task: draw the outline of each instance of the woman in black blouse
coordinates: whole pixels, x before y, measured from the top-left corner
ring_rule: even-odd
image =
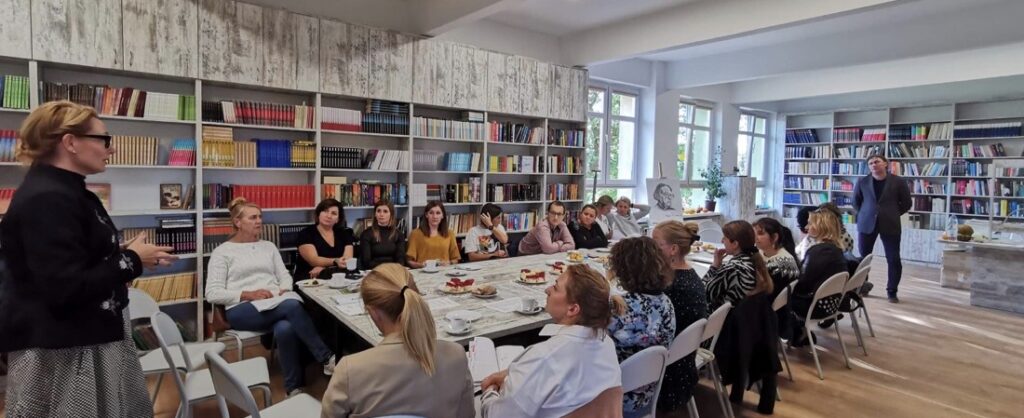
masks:
[[[170,264],[172,247],[159,247],[145,243],[144,234],[125,244],[119,244],[116,228],[97,196],[85,188],[86,177],[106,170],[106,162],[117,150],[111,146],[111,136],[93,108],[62,100],[41,105],[26,118],[20,129],[19,159],[32,163],[0,226],[0,241],[9,272],[0,282],[0,352],[9,352],[6,412],[8,417],[65,415],[107,417],[152,416],[153,410],[129,328],[127,285],[147,268]]]
[[[362,232],[360,239],[360,258],[363,269],[372,269],[383,263],[397,263],[406,266],[406,237],[398,230],[394,207],[389,201],[381,200],[374,205],[374,219],[371,227]]]
[[[608,240],[600,226],[595,222],[597,215],[597,210],[595,206],[588,204],[583,206],[579,213],[577,221],[572,222],[569,226],[569,230],[575,243],[577,249],[582,249],[605,248],[608,244]]]
[[[353,232],[347,226],[342,203],[332,198],[328,198],[320,202],[314,210],[316,224],[303,229],[298,234],[298,249],[300,256],[297,261],[295,277],[300,280],[311,277],[317,277],[326,269],[330,268],[345,269],[347,260],[353,258],[355,240]]]
[[[653,231],[653,238],[669,262],[675,273],[673,282],[665,291],[675,308],[676,336],[699,319],[706,318],[708,314],[707,303],[704,287],[700,277],[689,264],[685,258],[694,242],[699,240],[697,224],[692,222],[685,223],[673,220],[659,223]],[[697,385],[698,375],[695,365],[695,352],[668,366],[665,373],[658,405],[659,410],[668,412],[683,408],[692,396],[692,389]]]
[[[814,294],[824,281],[836,274],[848,271],[845,257],[843,253],[843,243],[835,215],[831,211],[820,209],[810,213],[806,232],[815,244],[808,248],[804,257],[801,277],[794,286],[790,301],[790,306],[795,314],[801,317],[806,315],[813,299]],[[793,339],[792,346],[802,346],[808,343],[801,321],[793,321],[792,333]]]
[[[734,307],[747,296],[760,293],[772,293],[773,284],[765,262],[755,245],[755,233],[750,223],[740,220],[726,223],[722,228],[724,249],[718,249],[715,253],[713,263],[704,279],[710,309],[713,310],[729,301]],[[726,255],[732,255],[731,259],[723,265],[723,260]]]

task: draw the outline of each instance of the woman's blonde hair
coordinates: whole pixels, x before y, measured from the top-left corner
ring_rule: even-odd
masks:
[[[668,244],[677,246],[680,252],[679,255],[684,256],[690,252],[691,247],[699,238],[698,234],[699,228],[698,224],[694,222],[683,222],[676,220],[671,220],[660,223],[655,227],[654,231],[659,232]]]
[[[255,208],[262,213],[262,210],[260,206],[254,203],[247,201],[247,199],[243,197],[235,197],[229,204],[229,210],[232,228],[236,232],[239,230],[235,222],[243,216],[245,208]]]
[[[69,101],[63,100],[45,103],[33,111],[23,122],[20,128],[19,135],[21,139],[17,152],[18,159],[28,163],[52,158],[64,134],[83,135],[88,134],[90,122],[98,115],[92,107],[84,106]]]
[[[360,292],[364,305],[375,308],[399,325],[404,345],[409,354],[417,361],[429,377],[435,371],[434,356],[436,341],[436,331],[435,322],[428,306],[411,280],[412,276],[403,266],[395,263],[384,263],[375,268],[363,279]]]
[[[813,238],[819,241],[829,242],[837,246],[841,249],[845,250],[841,233],[837,226],[841,224],[838,219],[832,211],[819,209],[810,213],[808,221],[808,228],[813,226],[816,231],[818,236]]]
[[[572,264],[567,267],[566,295],[569,302],[580,306],[580,314],[575,324],[599,331],[607,329],[611,321],[612,311],[616,307],[610,298],[610,284],[600,273],[585,264]]]

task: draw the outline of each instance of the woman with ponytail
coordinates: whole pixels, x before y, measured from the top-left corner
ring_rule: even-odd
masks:
[[[751,224],[741,219],[724,224],[722,242],[725,248],[716,250],[713,262],[704,279],[710,310],[715,310],[726,302],[731,303],[734,307],[748,296],[762,293],[771,294],[774,286],[765,261],[755,245],[755,233]],[[728,262],[722,263],[726,255],[732,256]]]
[[[612,310],[617,304],[612,302],[609,283],[600,273],[582,263],[569,266],[546,291],[546,310],[555,322],[542,329],[541,336],[551,336],[547,340],[529,347],[505,369],[489,376],[482,381],[481,413],[484,418],[561,417],[569,415],[592,418],[617,417],[621,403],[621,373],[613,343],[606,330],[612,319]]]
[[[368,315],[384,337],[377,347],[341,358],[324,394],[322,417],[371,417],[401,414],[434,418],[446,417],[471,418],[475,415],[473,400],[473,383],[464,349],[456,343],[437,340],[435,323],[427,303],[419,293],[410,273],[401,264],[387,263],[376,267],[363,279],[360,294]]]

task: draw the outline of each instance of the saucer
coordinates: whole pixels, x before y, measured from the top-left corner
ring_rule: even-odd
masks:
[[[467,322],[471,323],[481,318],[482,318],[482,314],[478,312],[466,310],[456,310],[448,313],[445,316],[446,319],[450,320],[454,318],[463,318]]]
[[[454,330],[450,328],[452,327],[445,325],[447,326],[442,326],[443,330],[450,335],[456,336],[469,334],[472,330],[472,326],[468,326],[461,330]]]
[[[483,299],[489,299],[497,297],[499,295],[496,293],[488,295],[484,295],[471,292],[471,295],[478,298]]]
[[[525,315],[532,315],[537,314],[544,310],[544,306],[537,306],[534,310],[530,311],[526,311],[519,308],[515,308],[515,312]]]
[[[440,271],[441,270],[436,268],[432,270],[425,268],[424,266],[424,268],[420,270],[425,273],[436,273]]]
[[[449,270],[444,274],[450,277],[462,277],[467,275],[468,274],[464,271],[460,270]]]
[[[294,283],[297,285],[303,287],[317,287],[329,282],[327,280],[317,279],[304,279]]]

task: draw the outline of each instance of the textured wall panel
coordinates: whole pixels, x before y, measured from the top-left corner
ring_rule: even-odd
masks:
[[[369,71],[367,57],[368,29],[364,27],[321,18],[320,57],[321,91],[328,93],[358,96],[368,96],[368,77]]]
[[[368,35],[368,91],[370,96],[389,100],[410,101],[412,93],[412,38],[407,35],[381,29],[370,29]]]
[[[198,77],[198,7],[197,0],[122,0],[123,15],[124,69],[135,71],[185,77]]]
[[[123,69],[122,23],[121,0],[33,0],[31,5],[32,37],[32,55],[34,59],[76,64],[106,68]]]
[[[263,85],[263,7],[238,2],[219,0],[200,0],[200,76],[206,79],[258,85]]]
[[[5,22],[0,25],[0,56],[5,56],[21,58],[32,58],[32,46],[31,42],[32,36],[30,25],[30,0],[0,0],[0,22]],[[14,22],[24,22],[18,25]]]
[[[317,90],[319,86],[319,23],[318,19],[281,10],[265,9],[263,15],[263,77],[265,85],[290,89]]]
[[[487,52],[487,111],[492,112],[504,112],[507,92],[506,91],[506,77],[507,79],[505,54],[494,52]]]

